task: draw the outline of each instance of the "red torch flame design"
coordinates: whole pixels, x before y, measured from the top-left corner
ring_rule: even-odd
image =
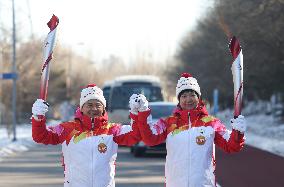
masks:
[[[56,33],[58,22],[59,24],[59,20],[54,14],[47,24],[50,30],[44,43],[43,60],[43,65],[41,71],[41,77],[40,94],[40,98],[44,100],[48,99],[47,98],[48,82],[49,78],[50,66],[50,62],[52,58],[53,50],[55,46]]]
[[[243,87],[243,57],[241,47],[239,42],[235,36],[233,36],[229,44],[229,48],[232,56],[233,58],[232,66],[231,68],[233,77],[234,89],[234,117],[240,116],[242,107]]]

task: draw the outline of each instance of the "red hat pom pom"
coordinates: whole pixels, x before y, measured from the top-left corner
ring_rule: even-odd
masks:
[[[192,75],[188,73],[183,73],[182,72],[181,77],[189,78],[187,77],[192,77]]]
[[[95,87],[97,85],[95,84],[88,84],[86,88],[91,87]]]

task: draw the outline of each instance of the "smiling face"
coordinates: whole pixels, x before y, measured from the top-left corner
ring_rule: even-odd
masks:
[[[89,116],[91,118],[93,118],[103,116],[104,110],[104,108],[103,104],[99,101],[95,99],[90,99],[92,100],[89,100],[83,104],[81,111],[83,114]]]
[[[196,108],[199,101],[199,98],[195,91],[190,90],[182,92],[179,98],[179,102],[180,106],[182,109],[183,110],[188,110]]]

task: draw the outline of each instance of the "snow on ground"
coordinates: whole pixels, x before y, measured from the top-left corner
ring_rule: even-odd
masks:
[[[273,153],[280,156],[284,157],[284,123],[282,124],[276,121],[271,115],[260,114],[246,115],[246,121],[248,126],[246,134],[246,144],[250,145],[257,148]],[[19,152],[26,151],[32,146],[36,145],[33,141],[31,137],[31,124],[24,124],[17,126],[17,141],[13,142],[8,138],[7,133],[5,128],[0,127],[0,162],[3,157],[18,153]],[[233,112],[229,110],[226,110],[218,113],[217,117],[221,119],[226,125],[228,129],[231,129],[230,124],[230,120],[232,117]],[[60,122],[55,120],[48,123],[50,125],[54,125]]]
[[[5,157],[13,155],[18,153],[21,152],[29,150],[31,147],[36,145],[36,144],[32,139],[32,135],[31,124],[22,124],[17,126],[16,135],[17,139],[18,140],[14,142],[12,141],[13,135],[11,134],[9,138],[8,135],[6,128],[0,127],[0,162]],[[55,125],[59,123],[59,122],[55,120],[48,121],[48,125]]]
[[[18,125],[16,133],[17,141],[13,142],[11,140],[13,135],[11,134],[9,138],[8,135],[6,128],[0,128],[0,160],[1,162],[2,158],[7,156],[15,154],[19,152],[27,151],[30,147],[34,145],[34,144],[31,137],[31,125],[29,124],[24,124],[19,126]]]
[[[254,114],[256,115],[251,115],[245,116],[246,121],[247,125],[247,131],[245,135],[246,139],[246,144],[275,154],[284,157],[284,123],[277,122],[273,116],[272,115],[258,114]],[[216,116],[218,117],[225,123],[228,129],[231,129],[230,124],[230,119],[232,118],[233,112],[228,110],[221,112]]]

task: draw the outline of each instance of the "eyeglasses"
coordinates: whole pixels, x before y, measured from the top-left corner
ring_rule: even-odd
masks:
[[[94,104],[90,103],[87,103],[86,107],[89,109],[91,109],[95,107],[97,109],[103,109],[103,105],[99,103]]]

